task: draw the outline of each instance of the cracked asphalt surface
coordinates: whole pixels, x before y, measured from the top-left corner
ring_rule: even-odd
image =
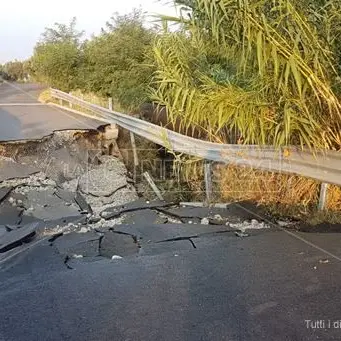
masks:
[[[295,233],[294,236],[278,228],[248,230],[248,237],[239,238],[228,225],[174,224],[170,223],[154,224],[158,205],[151,202],[155,215],[151,215],[144,201],[139,201],[124,206],[126,210],[133,206],[134,211],[122,212],[129,224],[125,223],[109,228],[104,225],[85,233],[74,232],[47,238],[40,238],[13,250],[9,257],[0,261],[1,280],[0,291],[1,338],[5,340],[152,340],[340,340],[340,329],[307,329],[305,320],[338,320],[340,315],[339,295],[341,243],[340,234]],[[244,206],[232,204],[229,211],[220,210],[223,219],[236,221]],[[198,216],[198,209],[171,207],[172,213],[178,212],[179,217]],[[240,220],[248,219],[250,213],[245,211]],[[215,216],[217,211],[204,213]],[[112,254],[120,257],[109,259]],[[167,209],[161,205],[163,213]]]
[[[203,208],[181,207],[177,204],[139,198],[121,161],[116,156],[100,155],[89,159],[86,146],[79,146],[80,139],[56,134],[55,139],[39,145],[32,156],[16,154],[16,159],[0,159],[0,275],[0,341],[68,341],[112,340],[119,341],[175,341],[226,340],[230,341],[289,340],[341,340],[341,328],[328,327],[328,321],[341,321],[340,292],[341,233],[308,233],[280,227],[267,219],[258,208],[248,203],[233,203],[224,208]],[[325,320],[325,328],[307,328],[307,321]],[[108,187],[104,185],[115,177]]]

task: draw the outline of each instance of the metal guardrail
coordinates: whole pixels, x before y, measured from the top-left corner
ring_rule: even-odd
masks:
[[[71,95],[55,89],[51,89],[51,93],[52,97],[69,102],[73,105],[78,106],[91,112],[95,118],[99,118],[107,122],[116,124],[128,130],[153,142],[163,146],[175,152],[183,153],[209,160],[225,163],[230,163],[241,166],[252,167],[257,169],[275,172],[280,172],[299,175],[315,179],[322,182],[339,185],[341,186],[341,153],[334,151],[318,151],[314,153],[294,147],[279,149],[269,146],[245,145],[231,145],[214,143],[200,140],[177,133],[159,126],[137,118],[110,110],[83,100]]]

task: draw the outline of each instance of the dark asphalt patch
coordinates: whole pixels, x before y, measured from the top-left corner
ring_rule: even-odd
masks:
[[[95,232],[81,233],[71,232],[62,236],[58,238],[53,242],[53,246],[57,249],[60,254],[65,256],[71,258],[75,256],[91,257],[95,257],[100,255],[99,251],[101,236]]]
[[[1,236],[0,241],[0,253],[3,253],[8,251],[27,242],[28,242],[35,236],[36,232],[37,225],[38,224],[34,223],[32,224],[26,225],[20,228],[11,230],[11,231],[6,233]]]
[[[139,253],[139,247],[136,241],[132,236],[123,234],[116,233],[112,231],[104,233],[103,238],[100,243],[100,255],[107,258],[111,258],[116,255],[122,257],[130,256]]]

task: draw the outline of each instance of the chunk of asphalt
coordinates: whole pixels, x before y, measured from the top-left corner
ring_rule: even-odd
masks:
[[[20,224],[22,218],[21,217],[23,210],[22,208],[14,207],[8,203],[2,203],[0,206],[0,225],[16,225]]]
[[[220,224],[215,217],[219,215],[224,221],[229,220],[236,221],[241,219],[244,220],[253,219],[254,217],[252,213],[249,213],[239,206],[244,205],[244,203],[240,203],[238,204],[229,204],[226,208],[206,207],[180,207],[170,208],[156,207],[156,211],[157,210],[163,213],[177,218],[184,222],[188,222],[189,219],[197,221],[199,219],[210,218],[213,225]]]
[[[35,236],[36,232],[37,223],[31,223],[33,224],[26,225],[22,227],[19,229],[13,230],[1,236],[0,241],[0,253],[3,253],[8,251],[16,247],[20,246],[20,245],[29,241]]]
[[[143,209],[145,210],[135,211],[125,213],[124,218],[122,221],[123,224],[129,224],[138,223],[143,220],[143,224],[162,224],[167,223],[168,219],[165,217],[161,217],[157,212],[150,209]]]
[[[113,255],[118,255],[122,257],[130,256],[138,253],[139,247],[137,243],[131,235],[127,235],[113,232],[114,231],[109,231],[104,234],[100,244],[100,255],[107,258],[111,259]]]
[[[61,188],[57,188],[57,189],[54,194],[59,198],[64,201],[65,201],[65,203],[71,204],[75,202],[75,193]]]
[[[191,224],[149,224],[145,225],[142,223],[137,224],[127,225],[121,225],[115,226],[114,231],[116,232],[128,234],[136,237],[140,244],[142,245],[149,242],[157,242],[177,240],[195,238],[202,236],[207,236],[211,234],[220,233],[234,233],[236,230],[226,226],[195,225]]]
[[[79,215],[79,211],[77,205],[66,206],[64,201],[55,195],[54,196],[55,190],[46,190],[42,191],[36,190],[32,190],[27,193],[27,198],[24,204],[25,208],[31,211],[31,215],[37,218],[45,220],[52,220],[64,217],[75,215],[75,216]]]
[[[4,160],[0,160],[0,182],[1,182],[12,179],[21,178],[26,178],[33,174],[38,173],[40,170],[37,168],[27,164],[16,163],[16,162]]]
[[[4,200],[11,191],[14,188],[12,187],[2,187],[4,188],[0,188],[0,203]]]
[[[94,257],[99,256],[99,251],[100,241],[102,237],[98,234],[92,231],[85,233],[80,233],[72,232],[64,235],[58,238],[53,242],[53,246],[57,248],[58,252],[63,255],[71,258],[74,255],[81,255],[84,257]]]
[[[86,212],[92,214],[93,214],[93,211],[91,207],[87,202],[83,195],[77,191],[75,196],[75,200],[78,205],[80,208],[82,212]]]
[[[146,201],[142,199],[138,199],[138,200],[128,203],[128,204],[110,207],[101,212],[101,216],[106,219],[109,219],[120,216],[122,213],[143,210],[148,209],[152,209],[165,207],[169,207],[174,205],[174,203],[171,203],[163,201],[158,200],[152,201]]]

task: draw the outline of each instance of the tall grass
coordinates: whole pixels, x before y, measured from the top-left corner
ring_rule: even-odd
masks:
[[[257,1],[241,0],[194,0],[188,3],[191,7],[191,14],[177,18],[162,18],[168,21],[173,20],[181,24],[182,30],[175,33],[168,32],[157,39],[154,46],[154,54],[157,65],[156,80],[156,88],[153,92],[153,99],[166,106],[172,119],[180,118],[185,126],[195,124],[203,127],[219,140],[227,129],[234,129],[240,132],[244,143],[267,144],[278,146],[293,144],[314,148],[339,148],[340,140],[341,105],[335,90],[339,81],[338,66],[332,43],[338,36],[339,29],[335,28],[336,24],[341,22],[341,12],[332,12],[339,7],[336,1],[331,1],[322,9],[309,8],[309,12],[302,4],[302,0],[261,0]]]

